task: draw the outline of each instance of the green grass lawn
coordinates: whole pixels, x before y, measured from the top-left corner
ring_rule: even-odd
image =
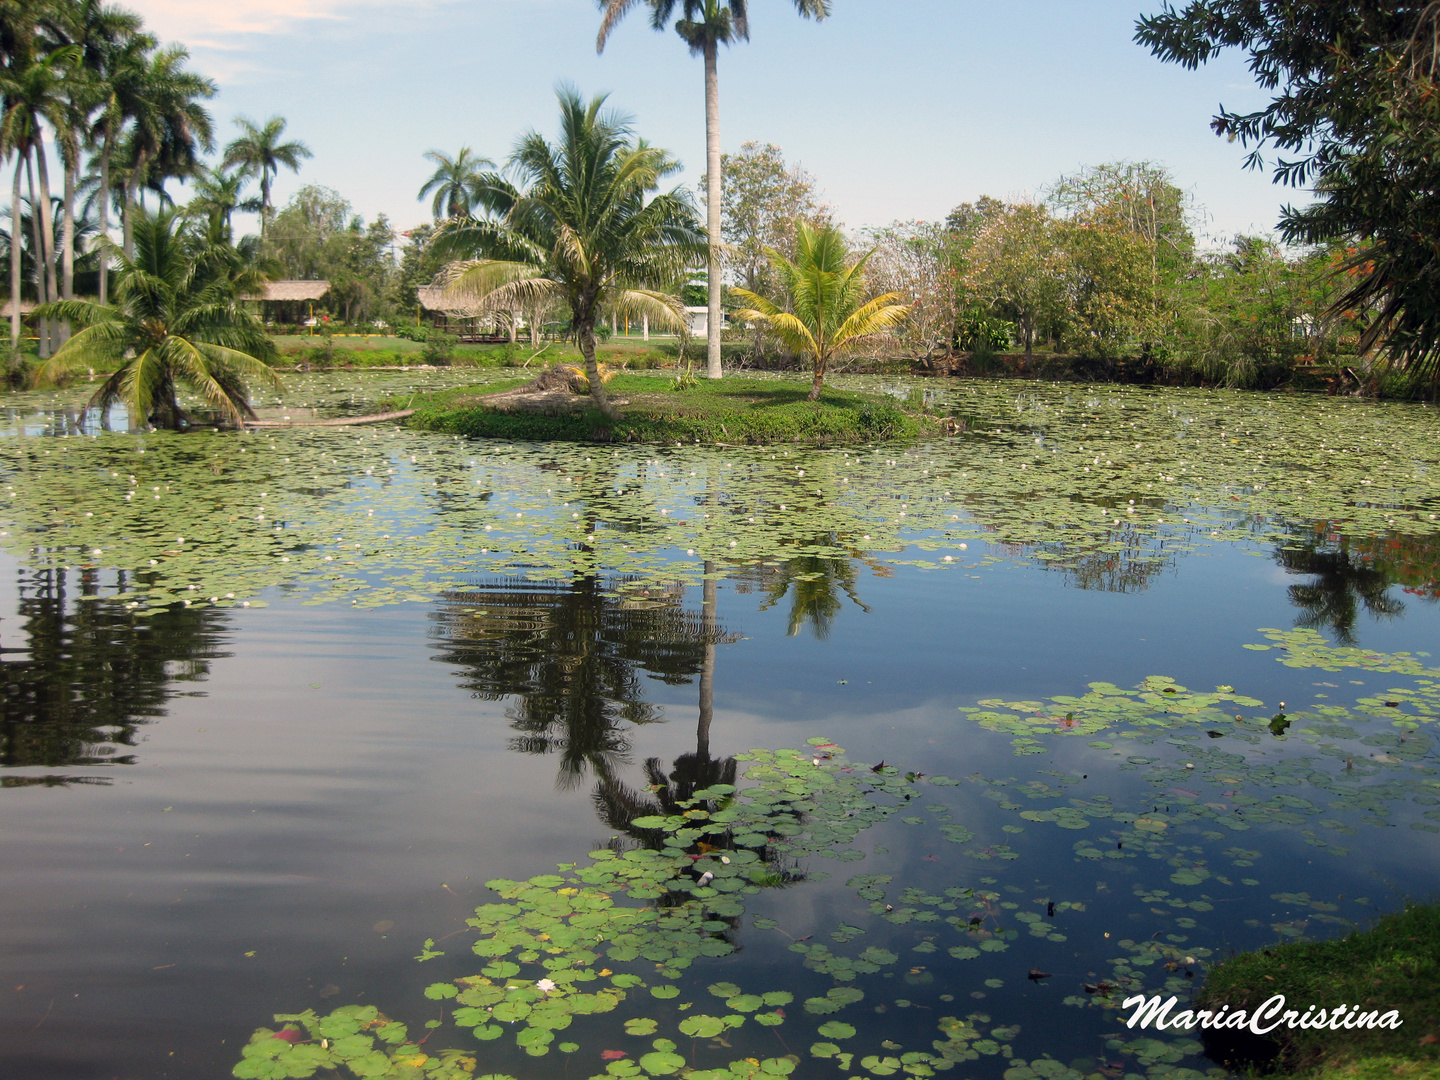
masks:
[[[376,336],[337,336],[331,339],[328,357],[325,337],[318,334],[274,336],[282,367],[307,363],[316,368],[342,367],[406,366],[425,363],[424,345],[404,338]],[[518,367],[529,361],[529,369],[536,372],[555,363],[579,362],[581,356],[573,343],[552,342],[532,347],[526,339],[512,344],[485,345],[461,344],[454,345],[449,363],[453,366]],[[597,349],[598,358],[613,366],[650,368],[675,364],[660,342],[647,343],[639,340],[618,339]]]
[[[556,414],[500,410],[486,404],[486,396],[498,390],[491,386],[451,390],[418,399],[412,425],[429,430],[514,440],[761,444],[785,442],[852,443],[911,437],[940,428],[940,422],[885,395],[863,394],[827,386],[818,402],[806,401],[810,381],[730,378],[714,382],[703,380],[691,389],[675,390],[671,378],[648,375],[617,375],[606,386],[619,408],[621,418],[612,425],[588,405],[589,398],[576,397],[572,406]]]
[[[1251,1012],[1275,994],[1284,994],[1287,1008],[1303,1012],[1310,1004],[1329,1010],[1344,1005],[1357,1007],[1363,1012],[1397,1010],[1404,1025],[1397,1029],[1303,1030],[1276,1027],[1269,1037],[1280,1041],[1274,1075],[1303,1080],[1431,1080],[1440,1079],[1440,906],[1414,905],[1379,920],[1373,928],[1331,941],[1290,943],[1235,956],[1214,968],[1192,1007],[1214,1010],[1222,1003]]]

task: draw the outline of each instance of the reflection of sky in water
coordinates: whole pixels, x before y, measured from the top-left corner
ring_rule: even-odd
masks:
[[[426,983],[479,970],[460,931],[491,877],[525,878],[580,857],[613,835],[591,805],[600,767],[642,794],[646,758],[666,769],[696,747],[698,674],[714,656],[713,755],[830,736],[859,760],[963,779],[959,786],[920,786],[914,826],[893,820],[862,835],[863,862],[809,861],[833,878],[755,896],[748,913],[778,919],[778,931],[742,930],[740,955],[696,968],[692,999],[714,978],[814,995],[834,984],[785,948],[788,934],[848,952],[884,943],[905,961],[865,982],[867,1002],[838,1016],[910,1045],[928,1046],[936,1017],[985,1010],[996,1024],[1019,1023],[1018,1055],[1095,1058],[1114,1017],[1060,1002],[1111,976],[1121,940],[1223,954],[1292,933],[1322,935],[1433,887],[1434,812],[1435,752],[1358,770],[1395,786],[1380,802],[1229,830],[1237,805],[1225,788],[1303,797],[1323,807],[1346,778],[1345,758],[1322,754],[1299,720],[1283,741],[1149,729],[1150,741],[1046,736],[1049,754],[1017,757],[1008,732],[983,731],[957,710],[987,698],[1046,700],[1103,679],[1125,688],[1158,673],[1201,691],[1223,682],[1290,714],[1414,682],[1403,675],[1287,667],[1241,646],[1308,619],[1335,641],[1339,621],[1365,649],[1439,651],[1428,541],[1369,544],[1320,532],[1286,556],[1259,540],[1182,548],[1128,576],[1030,562],[1031,547],[971,541],[960,565],[939,573],[860,556],[837,560],[782,551],[719,584],[712,631],[706,629],[700,586],[611,589],[616,579],[540,584],[471,573],[460,590],[368,611],[302,604],[266,580],[255,586],[268,609],[207,608],[135,620],[117,599],[114,569],[64,575],[65,604],[9,556],[0,557],[0,643],[5,669],[3,861],[12,868],[0,906],[3,984],[0,1059],[7,1077],[226,1075],[248,1033],[275,1012],[367,1001],[416,1024],[439,1012],[420,993]],[[989,887],[1027,911],[1040,899],[1083,902],[1054,922],[1065,943],[1020,934],[1006,951],[958,961],[945,952],[964,938],[945,923],[892,925],[860,906],[843,882],[852,874],[894,874],[889,903],[901,888]],[[1123,811],[1174,818],[1187,804],[1211,809],[1169,827],[1153,853],[1129,822],[1099,816],[1078,830],[1019,816],[1104,796]],[[444,499],[419,491],[434,467],[398,460],[413,521],[444,517]],[[935,820],[964,823],[975,839],[950,844]],[[1244,785],[1227,784],[1218,753],[1236,754]],[[412,958],[429,936],[448,956],[420,966]],[[828,937],[841,921],[868,930],[849,946]],[[1008,1062],[982,1058],[968,1075],[998,1075]],[[1360,718],[1357,735],[1391,731],[1387,719]],[[1199,867],[1210,876],[1188,886],[1170,879]],[[800,1012],[778,1034],[807,1038]],[[492,503],[507,505],[525,492],[497,488]],[[1157,988],[1170,975],[1154,964],[1142,970]],[[1365,757],[1393,747],[1350,741]],[[496,1063],[528,1068],[496,1045]],[[1031,966],[1053,974],[1039,985],[1025,979]],[[942,949],[913,953],[928,933]],[[1038,781],[1062,796],[1035,799]],[[454,544],[486,545],[478,530]]]

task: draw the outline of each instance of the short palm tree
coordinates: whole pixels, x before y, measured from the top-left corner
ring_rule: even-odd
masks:
[[[312,153],[306,144],[300,141],[280,142],[287,124],[283,118],[275,115],[261,127],[243,116],[236,121],[242,135],[225,148],[221,168],[225,170],[238,165],[241,175],[257,177],[261,190],[261,237],[265,235],[267,220],[273,208],[271,197],[271,183],[282,166],[298,173],[301,160],[312,157]]]
[[[490,219],[464,219],[444,224],[431,244],[442,257],[462,258],[448,269],[449,293],[458,300],[477,302],[492,310],[515,310],[553,299],[570,308],[571,328],[584,358],[590,393],[599,411],[610,421],[619,416],[608,400],[595,358],[597,320],[602,310],[648,316],[652,322],[683,329],[684,306],[672,289],[688,270],[704,259],[706,245],[691,198],[681,187],[656,195],[661,180],[680,168],[668,153],[633,138],[629,119],[603,111],[604,95],[585,103],[572,88],[559,89],[562,137],[555,145],[533,130],[521,138],[509,164],[525,186],[517,187],[495,174],[486,177],[480,199]]]
[[[495,163],[489,159],[475,154],[467,145],[452,159],[439,150],[428,151],[424,157],[437,166],[436,170],[420,189],[417,199],[422,200],[433,192],[432,212],[437,221],[447,217],[452,219],[466,216],[479,201],[479,191],[485,174],[495,169]]]
[[[816,228],[798,220],[796,239],[797,255],[794,263],[773,249],[766,251],[787,295],[789,312],[767,299],[745,289],[732,289],[732,294],[750,307],[734,312],[738,319],[761,323],[794,351],[812,357],[813,379],[809,400],[819,400],[827,365],[863,339],[898,325],[909,314],[909,306],[897,303],[901,295],[892,291],[865,301],[864,267],[873,252],[868,252],[852,263],[846,263],[849,253],[842,233],[832,226]]]
[[[120,401],[128,407],[133,421],[147,420],[159,428],[178,429],[190,423],[177,398],[179,386],[187,386],[231,424],[255,415],[247,399],[245,379],[257,379],[278,388],[281,382],[264,361],[275,349],[260,320],[237,305],[237,264],[225,248],[188,237],[179,229],[176,213],[163,211],[152,215],[136,209],[134,227],[135,257],[112,253],[117,265],[116,303],[110,307],[83,300],[54,302],[36,310],[43,317],[66,319],[83,328],[35,372],[36,385],[55,384],[76,371],[102,363],[119,365],[90,399],[89,406],[103,410]]]

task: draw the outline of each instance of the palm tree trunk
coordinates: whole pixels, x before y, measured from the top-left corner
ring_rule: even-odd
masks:
[[[133,173],[125,179],[123,191],[122,216],[123,222],[123,235],[122,244],[123,252],[127,259],[133,258],[134,250],[133,224],[134,198],[134,178]]]
[[[709,241],[707,266],[708,304],[707,327],[707,377],[719,380],[723,375],[721,353],[722,310],[722,288],[720,258],[721,226],[721,158],[719,124],[717,53],[718,44],[713,36],[708,34],[704,51],[707,160],[707,226]]]
[[[73,162],[65,161],[64,186],[64,212],[62,246],[62,298],[68,301],[74,299],[75,238],[75,219],[74,208],[76,181],[76,171]],[[64,344],[71,337],[71,324],[65,320],[60,327],[60,344]]]
[[[268,171],[262,167],[261,172],[262,202],[260,221],[260,238],[263,243],[266,236],[267,222],[270,210],[270,191]]]
[[[591,396],[597,408],[606,419],[612,423],[619,419],[618,411],[610,404],[598,370],[596,358],[596,340],[594,330],[594,318],[593,313],[588,319],[576,320],[579,328],[577,339],[584,361]]]
[[[11,299],[11,330],[12,352],[18,351],[21,337],[21,247],[20,238],[22,230],[21,213],[21,179],[24,159],[17,153],[12,193],[10,245]]]
[[[31,208],[32,254],[32,264],[37,300],[41,305],[49,301],[45,287],[44,262],[44,248],[39,222],[38,203],[33,166],[27,149],[25,156],[27,186]],[[46,359],[51,355],[49,344],[49,320],[41,318],[37,323],[37,353],[40,359]]]
[[[37,128],[35,145],[40,191],[40,216],[43,250],[45,261],[46,294],[49,301],[55,301],[59,295],[56,264],[56,254],[54,247],[53,208],[48,177],[48,157],[41,132]],[[52,346],[57,327],[52,323]]]
[[[826,365],[825,358],[818,356],[814,360],[812,386],[807,398],[810,401],[818,401],[821,395]]]
[[[110,160],[111,154],[110,139],[107,134],[101,155],[100,176],[101,194],[99,208],[99,237],[101,242],[99,266],[98,299],[101,306],[108,304],[108,274],[109,254],[103,244],[108,240],[108,217],[109,205],[112,194],[110,184]]]

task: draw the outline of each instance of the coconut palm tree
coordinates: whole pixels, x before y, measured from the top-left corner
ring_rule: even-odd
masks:
[[[177,397],[179,386],[186,385],[227,421],[236,424],[255,415],[247,400],[245,378],[258,379],[278,388],[280,380],[263,361],[274,354],[274,345],[258,318],[239,307],[231,251],[187,237],[178,227],[178,215],[163,210],[153,215],[132,208],[135,258],[120,254],[117,260],[116,305],[105,307],[89,301],[59,301],[37,309],[42,316],[62,318],[84,327],[36,372],[36,385],[53,385],[78,370],[101,364],[118,364],[88,403],[103,412],[116,402],[126,403],[133,422],[147,420],[160,428],[179,429],[190,422]]]
[[[749,39],[747,0],[645,0],[651,10],[651,26],[662,32],[678,6],[683,17],[675,23],[677,32],[690,48],[691,54],[704,57],[707,160],[706,182],[707,230],[709,238],[708,266],[707,377],[714,379],[722,378],[721,352],[722,294],[721,265],[721,164],[717,62],[719,45]],[[598,0],[603,13],[596,50],[601,53],[614,26],[642,0]],[[830,0],[791,0],[799,14],[819,21],[830,15]]]
[[[493,216],[487,220],[463,219],[443,225],[432,243],[442,256],[463,259],[449,268],[449,294],[461,301],[478,301],[492,310],[512,310],[552,298],[568,306],[595,405],[608,420],[619,416],[609,403],[595,359],[595,325],[602,311],[618,311],[679,328],[684,325],[682,301],[668,289],[704,256],[704,241],[691,200],[682,187],[657,195],[660,181],[680,168],[670,154],[633,138],[629,118],[603,110],[604,95],[585,103],[571,87],[557,91],[561,108],[561,139],[554,145],[534,130],[522,137],[509,163],[524,185],[518,188],[495,173],[486,177],[479,193],[481,205]]]
[[[243,134],[225,148],[221,166],[224,170],[238,165],[241,175],[258,178],[261,190],[261,238],[265,236],[267,221],[273,209],[271,198],[271,183],[283,166],[297,173],[302,160],[313,156],[307,145],[300,141],[281,142],[287,121],[278,116],[273,116],[262,127],[242,116],[235,121]]]
[[[420,189],[417,200],[423,200],[433,192],[432,212],[437,222],[445,217],[458,218],[466,216],[479,201],[479,188],[487,171],[493,171],[497,166],[490,159],[474,154],[469,146],[464,146],[453,159],[438,150],[428,151],[423,157],[437,165],[436,170]]]
[[[735,312],[739,319],[762,323],[794,351],[812,357],[813,380],[809,400],[818,400],[828,364],[864,338],[899,324],[908,314],[909,306],[896,303],[901,294],[890,291],[865,302],[864,268],[873,250],[849,264],[847,245],[841,232],[832,225],[818,228],[798,220],[796,239],[797,257],[793,263],[773,248],[766,251],[787,295],[789,311],[748,290],[735,288],[731,294],[751,307]]]

